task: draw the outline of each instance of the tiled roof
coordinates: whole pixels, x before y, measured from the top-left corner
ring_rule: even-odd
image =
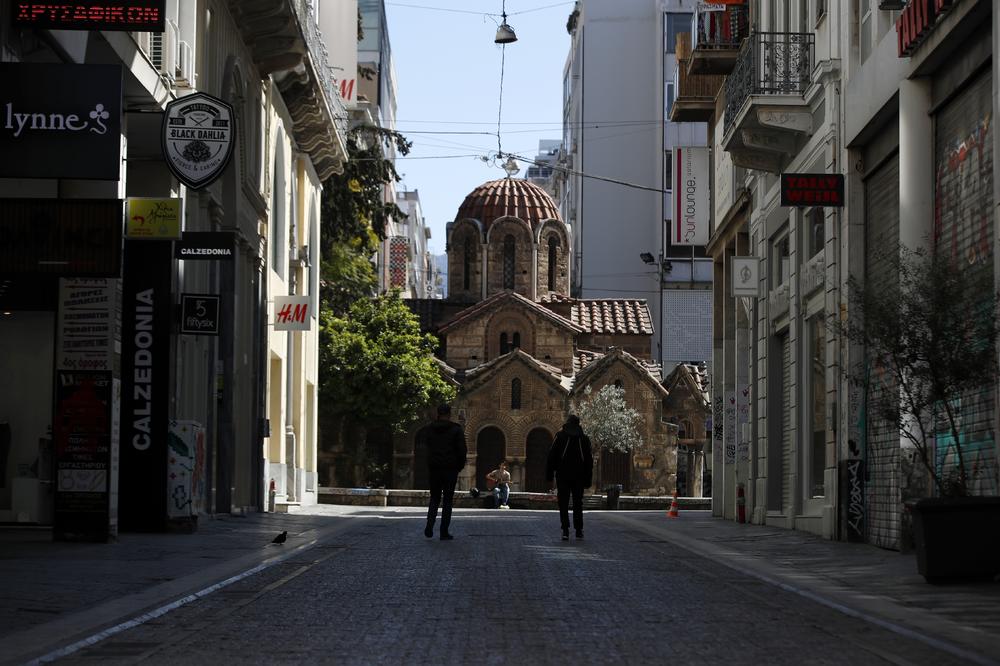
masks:
[[[584,349],[578,349],[574,357],[574,373],[578,373],[592,363],[604,356],[602,353]]]
[[[519,348],[515,348],[513,351],[466,371],[465,376],[467,389],[473,388],[494,374],[494,372],[514,361],[520,360],[550,382],[561,386],[568,391],[570,385],[562,374],[559,368],[545,363],[528,354]]]
[[[575,303],[576,299],[566,295],[550,291],[540,297],[538,300],[543,303]]]
[[[513,216],[528,222],[534,230],[540,221],[547,219],[561,219],[555,203],[547,192],[540,187],[522,179],[505,178],[484,183],[473,190],[465,199],[458,209],[455,220],[470,218],[478,220],[482,223],[484,232],[498,217]]]
[[[669,391],[660,381],[660,365],[641,360],[620,348],[610,348],[606,354],[597,355],[575,374],[574,391],[580,386],[585,386],[591,381],[590,377],[599,376],[603,369],[608,367],[619,359],[623,360],[626,364],[634,366],[637,370],[649,377],[649,387],[653,387],[664,397],[669,395]],[[576,360],[581,360],[579,354]]]
[[[677,365],[671,373],[664,379],[663,384],[669,391],[673,391],[678,384],[683,382],[694,396],[698,397],[705,406],[710,405],[709,384],[709,379],[706,366],[690,363],[682,363]]]
[[[578,301],[572,306],[572,321],[590,334],[619,334],[650,335],[654,333],[646,300],[592,299]]]
[[[578,334],[582,330],[572,322],[544,307],[512,291],[504,291],[496,294],[460,312],[456,317],[439,328],[439,333],[446,333],[462,323],[473,319],[483,313],[493,311],[504,301],[513,301],[534,312],[562,328],[568,329]]]

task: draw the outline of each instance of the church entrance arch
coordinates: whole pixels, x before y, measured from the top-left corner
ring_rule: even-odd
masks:
[[[553,439],[549,432],[542,428],[535,428],[529,432],[526,442],[525,481],[525,490],[529,492],[544,493],[551,489],[552,484],[546,481],[545,476],[548,452]]]
[[[621,484],[623,492],[631,491],[630,485],[631,455],[630,451],[622,451],[605,449],[600,452],[600,468],[602,485]]]
[[[476,487],[482,490],[486,490],[486,475],[491,471],[497,468],[500,462],[505,459],[505,436],[499,428],[492,426],[488,426],[479,432],[477,439],[476,474]]]

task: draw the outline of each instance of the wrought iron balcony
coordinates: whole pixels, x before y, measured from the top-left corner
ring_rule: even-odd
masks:
[[[725,109],[723,123],[723,148],[732,154],[735,163],[743,167],[776,172],[780,171],[782,157],[795,153],[798,139],[812,132],[812,117],[803,97],[811,83],[814,64],[814,35],[810,33],[751,33],[741,48],[736,66],[725,82]]]
[[[250,49],[255,65],[262,76],[275,75],[275,80],[294,122],[293,132],[299,146],[309,154],[320,178],[324,180],[341,169],[346,156],[345,134],[347,113],[337,90],[336,82],[316,19],[314,7],[316,0],[229,0],[228,5]]]
[[[688,74],[729,74],[735,65],[742,42],[749,34],[749,13],[747,4],[727,5],[721,10],[718,5],[706,5],[698,2],[693,21],[693,52],[688,64]]]

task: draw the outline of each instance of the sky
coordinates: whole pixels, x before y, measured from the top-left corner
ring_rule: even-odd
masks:
[[[549,0],[506,0],[507,20],[519,39],[504,48],[494,42],[503,0],[386,0],[388,31],[397,80],[397,129],[414,143],[410,154],[397,162],[397,170],[404,176],[397,189],[418,190],[425,220],[431,230],[430,251],[441,255],[445,248],[445,225],[452,220],[464,197],[481,183],[506,176],[498,163],[483,162],[482,157],[494,157],[498,151],[497,126],[499,113],[501,150],[533,159],[540,140],[562,138],[562,73],[571,40],[564,26],[575,2]],[[502,54],[503,58],[503,93],[500,97]],[[524,177],[527,165],[523,164],[517,177]]]

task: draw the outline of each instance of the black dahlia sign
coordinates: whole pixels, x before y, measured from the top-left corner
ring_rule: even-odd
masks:
[[[192,189],[199,189],[213,182],[223,171],[231,158],[234,138],[235,122],[233,109],[229,104],[208,94],[199,92],[175,100],[168,104],[165,110],[163,124],[163,153],[169,168],[179,180]]]

